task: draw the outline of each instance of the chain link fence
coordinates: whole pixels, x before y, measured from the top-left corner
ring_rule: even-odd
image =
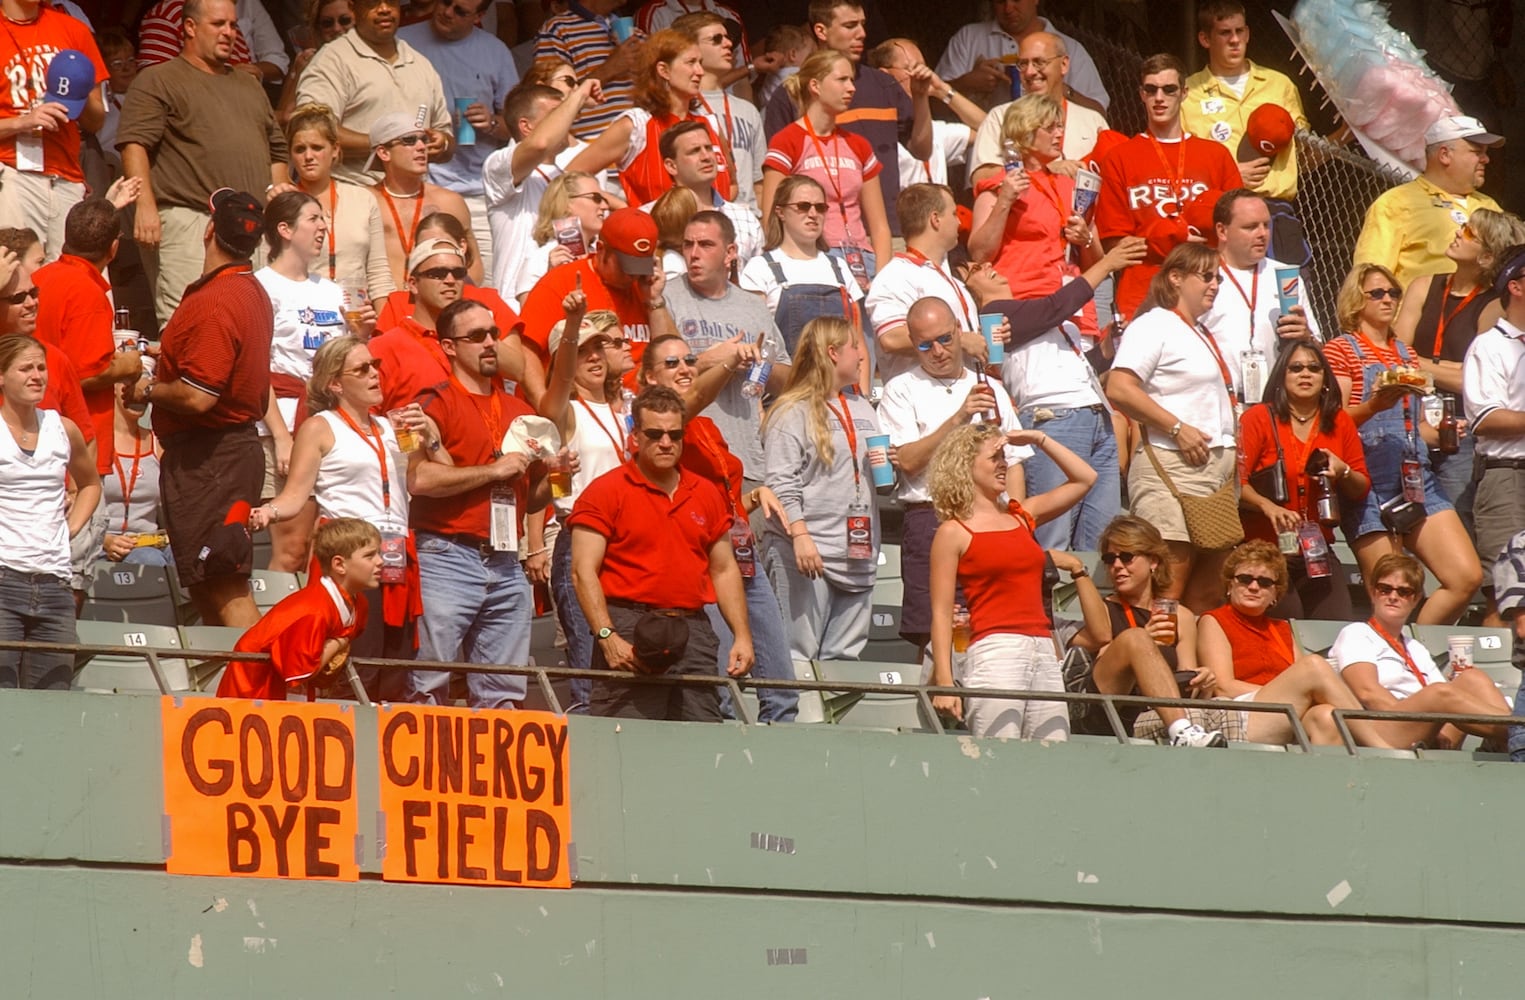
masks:
[[[1049,15],[1049,19],[1058,30],[1074,38],[1084,46],[1097,68],[1110,100],[1107,116],[1110,126],[1125,135],[1131,135],[1144,130],[1146,118],[1142,102],[1138,95],[1138,72],[1143,60],[1139,53],[1060,17]]]

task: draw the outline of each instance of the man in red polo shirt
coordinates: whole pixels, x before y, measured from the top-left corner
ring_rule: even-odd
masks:
[[[518,541],[526,513],[543,509],[549,501],[544,464],[515,451],[505,454],[501,443],[515,418],[532,413],[525,403],[506,392],[498,373],[496,343],[500,334],[490,310],[478,302],[458,300],[438,315],[438,344],[451,362],[449,376],[421,394],[418,401],[440,430],[439,448],[412,452],[409,463],[410,523],[415,532],[424,612],[419,624],[418,659],[489,664],[527,664],[534,604],[533,590],[518,560]],[[470,673],[466,677],[471,707],[514,708],[525,699],[526,683],[523,676]],[[415,670],[408,675],[408,700],[437,705],[448,700],[449,672]]]
[[[96,434],[98,471],[104,475],[113,468],[114,389],[117,382],[136,382],[144,369],[138,350],[116,351],[112,333],[114,322],[108,283],[103,272],[117,252],[120,230],[116,208],[104,199],[90,198],[70,208],[65,223],[61,258],[38,269],[32,276],[39,290],[36,337],[67,352],[80,375],[80,382]]]
[[[572,572],[579,602],[596,640],[594,668],[668,675],[713,675],[719,643],[702,607],[715,602],[734,635],[727,671],[734,677],[750,672],[754,658],[743,580],[730,543],[731,506],[714,483],[680,467],[686,412],[681,398],[670,388],[649,386],[633,402],[635,459],[593,481],[580,495],[568,520],[572,535]],[[689,721],[719,721],[722,717],[717,687],[602,683],[595,684],[591,708],[594,715]]]
[[[274,319],[272,302],[252,273],[251,257],[261,238],[264,212],[252,195],[225,188],[213,193],[208,203],[212,218],[205,230],[203,277],[192,283],[163,331],[156,380],[139,382],[130,391],[131,400],[152,402],[152,426],[162,445],[161,480],[162,509],[180,581],[188,589],[204,623],[247,628],[261,617],[248,588],[253,549],[247,526],[248,510],[259,503],[264,477],[264,453],[254,424],[266,411],[270,388],[270,348]]]
[[[437,318],[445,308],[460,300],[467,272],[461,248],[448,239],[436,238],[423,241],[414,247],[408,258],[408,292],[413,304],[412,315],[368,341],[372,356],[382,361],[383,408],[390,410],[412,403],[426,390],[450,377],[451,364],[436,335]]]
[[[534,351],[542,365],[549,360],[547,345],[551,327],[564,318],[563,301],[577,286],[579,277],[589,311],[608,309],[619,315],[625,337],[632,342],[632,357],[638,366],[646,344],[657,337],[677,333],[664,299],[665,278],[656,261],[658,231],[650,215],[634,207],[612,212],[604,222],[597,249],[589,256],[552,268],[529,292],[520,317],[524,324],[524,345]]]

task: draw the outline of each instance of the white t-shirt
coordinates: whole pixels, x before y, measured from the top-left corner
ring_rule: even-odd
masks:
[[[858,282],[852,279],[845,263],[835,260],[837,270],[833,269],[833,258],[823,252],[804,261],[789,256],[778,248],[760,254],[744,266],[738,279],[741,289],[764,294],[769,310],[776,310],[784,286],[811,284],[845,288],[851,300],[861,300],[864,294]],[[766,257],[777,263],[785,278],[784,284],[780,284]]]
[[[1146,393],[1163,408],[1176,416],[1182,423],[1196,428],[1207,438],[1208,447],[1234,447],[1236,443],[1236,422],[1233,404],[1225,388],[1222,374],[1204,337],[1192,331],[1174,310],[1157,307],[1137,318],[1127,328],[1112,364],[1113,370],[1126,369],[1138,376]],[[1176,440],[1158,432],[1149,437],[1154,447],[1179,451]]]
[[[964,163],[974,138],[974,133],[967,125],[934,120],[932,124],[933,130],[933,154],[929,160],[924,161],[913,157],[903,144],[897,146],[898,159],[902,190],[911,184],[928,182],[947,185],[950,167]],[[928,172],[929,167],[932,174],[929,179]]]
[[[1085,350],[1079,329],[1067,320],[1065,332],[1054,327],[1018,347],[1007,346],[1005,360],[1002,364],[1002,380],[1019,410],[1036,406],[1074,408],[1106,404],[1101,397],[1089,362],[1081,355],[1077,355],[1071,343]]]
[[[334,440],[333,447],[320,459],[314,491],[321,515],[327,518],[352,517],[364,519],[379,529],[406,532],[408,522],[410,497],[406,485],[408,458],[399,448],[394,430],[387,419],[371,416],[373,428],[379,430],[388,460],[389,489],[383,492],[374,435],[362,438],[339,413],[329,410],[313,415],[328,424]],[[372,429],[361,428],[369,435]]]
[[[1254,271],[1230,267],[1224,262],[1220,262],[1219,270],[1221,281],[1214,304],[1202,318],[1203,325],[1213,332],[1233,376],[1236,391],[1243,393],[1241,355],[1253,346],[1264,355],[1262,382],[1275,362],[1283,343],[1276,333],[1276,323],[1281,315],[1276,269],[1288,267],[1267,257]],[[1299,303],[1303,307],[1310,331],[1315,339],[1322,340],[1321,332],[1306,297],[1305,279],[1299,282]],[[1247,405],[1262,401],[1258,397],[1244,400]],[[1254,306],[1252,334],[1251,302]]]
[[[891,260],[881,266],[872,283],[865,300],[867,317],[876,339],[891,329],[904,324],[910,308],[920,298],[931,296],[943,299],[949,306],[960,330],[978,331],[978,306],[964,285],[946,269],[927,261],[917,261],[904,254],[896,254]],[[913,358],[881,350],[876,354],[880,376],[886,383],[896,375],[919,366]]]
[[[494,288],[513,291],[519,287],[520,272],[534,243],[531,235],[545,191],[586,144],[576,140],[549,162],[541,164],[529,173],[519,185],[513,183],[512,156],[517,143],[512,141],[489,155],[483,167],[483,180],[494,249]]]
[[[547,243],[530,245],[524,252],[516,285],[512,290],[518,303],[522,307],[525,298],[537,282],[544,277],[549,268],[549,253],[558,244],[553,240]]]
[[[952,383],[931,376],[918,363],[915,367],[889,380],[885,385],[878,409],[881,430],[890,437],[890,444],[899,447],[923,439],[960,409],[978,381],[977,373],[965,367]],[[930,464],[915,475],[901,473],[898,495],[900,500],[907,503],[928,502],[931,498],[928,486]],[[987,379],[987,383],[994,393],[1000,425],[1007,432],[1023,429],[1010,398],[998,382]],[[1034,454],[1030,447],[1007,445],[1005,451],[1009,466],[1019,464]]]
[[[1365,621],[1346,626],[1339,634],[1330,651],[1328,658],[1334,667],[1342,672],[1350,665],[1364,662],[1376,664],[1379,683],[1396,698],[1402,699],[1418,692],[1422,686],[1401,655]],[[1413,638],[1403,636],[1404,645],[1417,668],[1425,675],[1426,684],[1444,682],[1444,677],[1423,645]]]
[[[325,341],[348,332],[344,317],[344,296],[342,287],[324,278],[310,276],[294,281],[279,274],[267,265],[254,275],[268,293],[274,312],[274,324],[270,355],[270,371],[306,380],[312,376],[312,356]],[[289,430],[293,428],[298,400],[282,398],[276,401]]]

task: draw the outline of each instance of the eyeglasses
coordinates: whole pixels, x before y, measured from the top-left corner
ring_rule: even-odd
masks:
[[[1033,69],[1039,72],[1043,72],[1051,64],[1058,61],[1059,56],[1049,58],[1040,58],[1018,59],[1013,63],[1019,71],[1024,71],[1029,69]]]
[[[330,29],[336,27],[347,29],[353,25],[354,21],[351,15],[346,14],[335,17],[322,17],[317,20],[317,26],[322,29]]]
[[[448,339],[470,343],[481,343],[489,339],[495,341],[499,339],[500,331],[496,325],[469,332]]]
[[[650,428],[642,428],[641,432],[647,440],[654,443],[660,441],[665,437],[676,443],[681,443],[684,437],[684,431],[680,429],[676,430],[670,430]]]
[[[698,357],[694,353],[690,353],[682,356],[669,356],[661,359],[661,363],[665,369],[676,369],[681,364],[693,367],[697,365]]]
[[[342,374],[358,377],[363,377],[373,371],[380,375],[382,368],[382,360],[374,358],[353,368],[340,369]]]
[[[475,18],[479,16],[479,12],[468,9],[463,7],[459,4],[449,4],[450,9],[457,17],[466,18]]]
[[[1400,300],[1402,296],[1402,292],[1397,288],[1393,287],[1391,288],[1377,288],[1366,290],[1365,294],[1369,299],[1380,302],[1384,299],[1390,299],[1396,302]]]
[[[1103,565],[1110,566],[1116,562],[1126,564],[1130,563],[1137,558],[1137,553],[1126,551],[1121,552],[1105,552],[1101,553],[1100,558]]]
[[[457,281],[464,281],[469,273],[466,267],[461,266],[457,267],[437,267],[414,272],[415,277],[439,281],[451,278]]]
[[[919,352],[925,353],[930,351],[935,344],[947,347],[951,345],[954,339],[954,334],[950,332],[941,335],[929,341],[917,343],[916,347]]]
[[[5,297],[5,301],[12,305],[20,305],[28,299],[36,299],[39,295],[39,290],[35,285],[24,291],[20,291]]]
[[[606,337],[607,342],[606,346],[617,349],[624,349],[630,342],[629,338],[622,337]]]
[[[136,67],[136,59],[132,57],[129,57],[120,59],[108,60],[104,63],[111,73],[115,73]]]
[[[1215,270],[1210,272],[1191,272],[1197,277],[1207,284],[1217,284],[1221,282],[1221,275]]]
[[[1323,365],[1317,362],[1292,362],[1287,365],[1286,371],[1295,374],[1306,372],[1311,373],[1321,373],[1324,369]]]
[[[1234,574],[1233,580],[1242,586],[1248,587],[1252,584],[1256,584],[1262,589],[1270,589],[1276,585],[1276,580],[1269,577],[1244,573]]]
[[[1176,96],[1180,92],[1181,88],[1179,84],[1156,85],[1155,84],[1141,84],[1140,88],[1144,95],[1150,97],[1154,96],[1158,93],[1168,97]]]
[[[1410,599],[1416,596],[1417,592],[1414,588],[1404,585],[1393,585],[1379,582],[1373,585],[1374,591],[1380,596],[1389,596],[1395,594],[1402,599]]]
[[[600,192],[594,191],[571,195],[568,196],[568,200],[574,200],[584,198],[592,199],[597,205],[604,206],[608,206],[608,200],[604,194]]]
[[[790,203],[786,206],[802,214],[806,214],[813,211],[819,214],[826,214],[829,205],[825,202],[819,202],[799,201]]]
[[[413,133],[393,140],[386,145],[395,146],[401,145],[410,147],[428,143],[428,136],[424,133]]]

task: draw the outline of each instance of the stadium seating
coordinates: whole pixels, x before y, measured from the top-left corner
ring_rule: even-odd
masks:
[[[94,565],[81,617],[91,620],[125,623],[129,621],[174,627],[179,623],[173,588],[168,577],[174,572],[163,567],[126,563],[101,561]]]
[[[250,582],[251,593],[256,604],[262,612],[270,608],[287,596],[301,588],[302,583],[298,574],[278,571],[257,569],[252,572]]]
[[[231,651],[244,630],[235,627],[200,625],[181,627],[183,648],[188,650]],[[227,661],[199,661],[191,658],[189,668],[194,686],[201,691],[216,691]]]
[[[80,654],[77,660],[73,689],[80,690],[118,692],[158,692],[159,688],[147,659],[140,656],[105,654]],[[168,649],[183,649],[179,629],[168,625],[80,620],[76,624],[80,644]],[[186,659],[176,657],[158,659],[170,691],[184,692],[194,690]]]

